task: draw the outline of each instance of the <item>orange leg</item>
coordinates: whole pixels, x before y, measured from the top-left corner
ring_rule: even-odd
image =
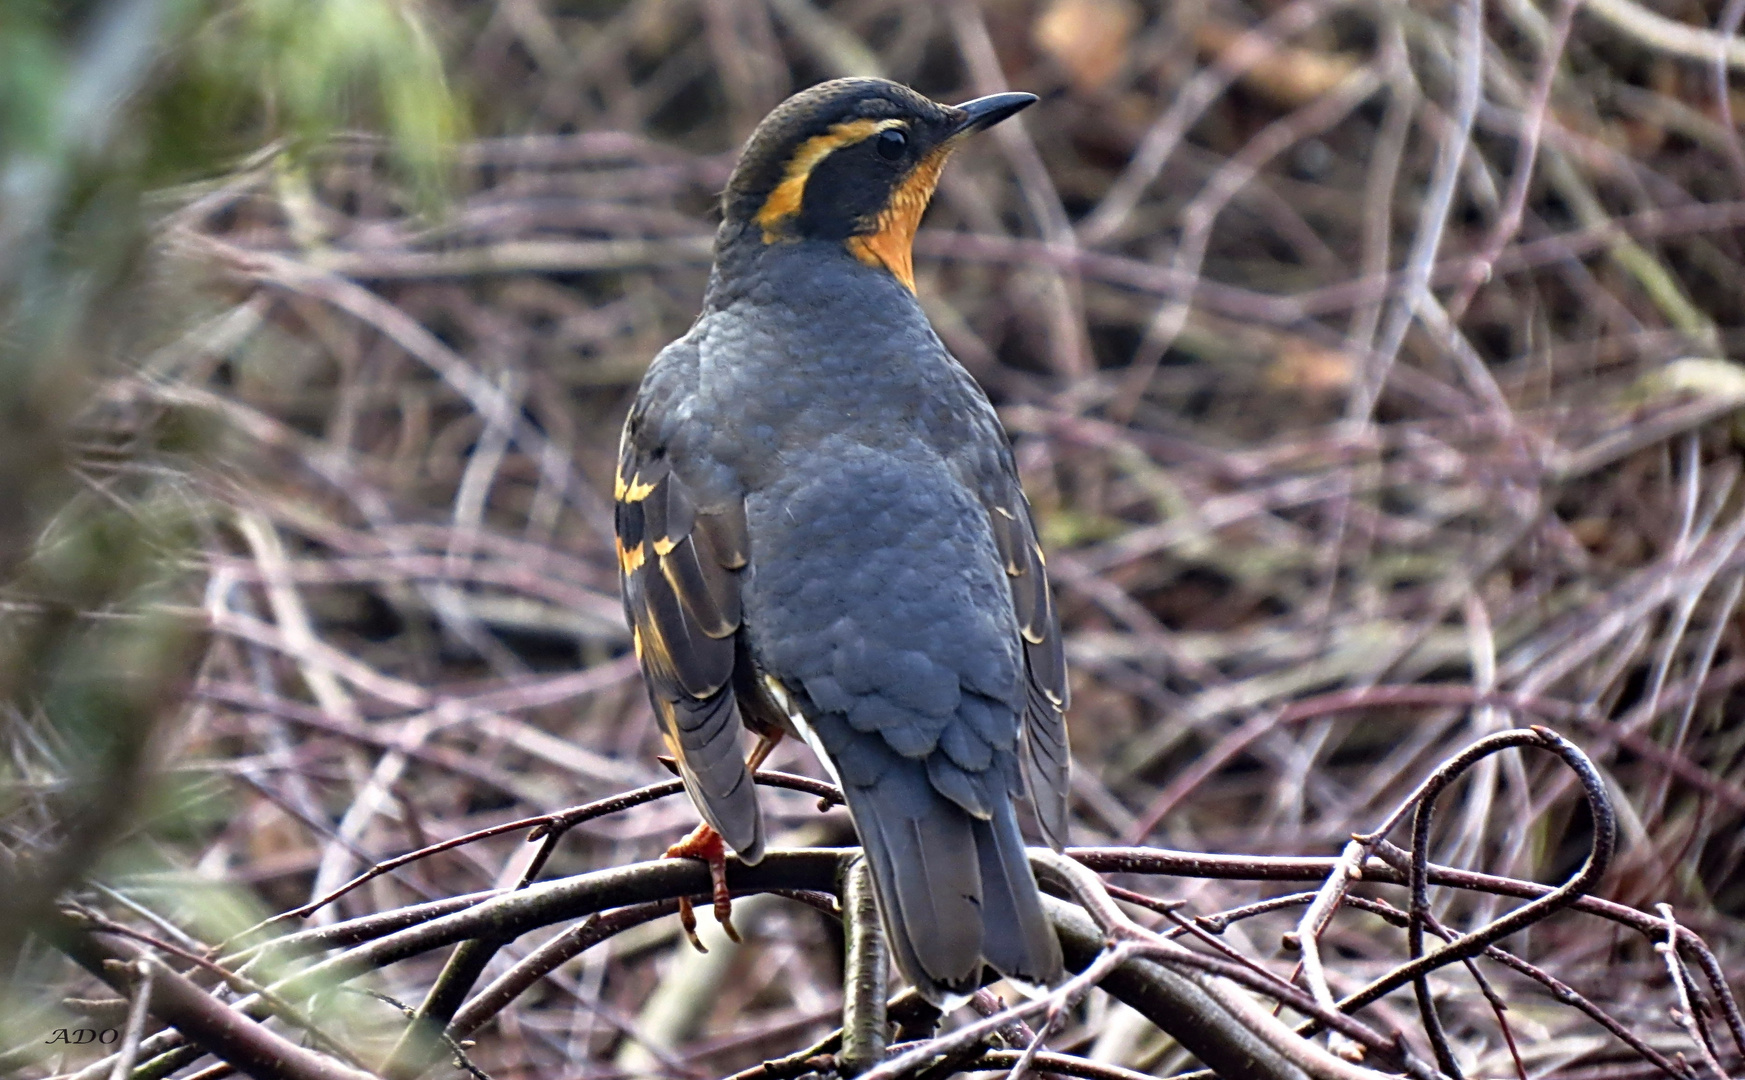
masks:
[[[770,754],[782,740],[783,732],[779,729],[773,729],[771,733],[760,734],[759,739],[748,759],[747,764],[748,770],[754,772],[761,767]]]
[[[731,922],[732,906],[731,897],[726,878],[726,846],[721,836],[705,822],[684,839],[668,848],[664,856],[671,858],[688,857],[703,859],[710,869],[714,915],[729,939],[738,944],[742,939]],[[695,913],[688,896],[679,899],[679,915],[682,929],[692,946],[703,953],[707,951],[697,934]],[[748,768],[755,773],[782,738],[778,730],[774,735],[761,735],[748,760]]]
[[[731,898],[726,879],[726,847],[721,835],[704,822],[684,839],[668,848],[664,857],[675,858],[686,857],[703,859],[710,869],[715,917],[731,941],[737,942],[741,940],[731,921]],[[708,952],[696,933],[696,919],[689,897],[680,897],[679,902],[679,915],[682,929],[690,942],[699,952]]]

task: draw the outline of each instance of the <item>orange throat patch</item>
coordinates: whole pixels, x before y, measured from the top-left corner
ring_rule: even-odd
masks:
[[[911,292],[915,291],[912,245],[919,223],[930,201],[951,148],[948,144],[939,147],[922,160],[894,191],[888,205],[877,215],[874,232],[850,237],[846,242],[849,251],[864,264],[887,269]]]

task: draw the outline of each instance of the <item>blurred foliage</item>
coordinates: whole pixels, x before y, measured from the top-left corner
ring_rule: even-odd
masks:
[[[140,834],[141,783],[150,769],[155,722],[182,702],[206,644],[194,610],[199,582],[188,572],[196,535],[212,526],[202,498],[181,473],[153,467],[162,450],[149,427],[106,445],[99,381],[125,371],[192,311],[189,293],[155,266],[146,245],[155,222],[142,193],[166,182],[223,175],[241,153],[278,138],[309,146],[352,124],[386,133],[421,207],[438,207],[443,165],[461,115],[415,7],[392,0],[242,0],[220,4],[181,0],[125,0],[67,4],[37,0],[0,0],[0,313],[0,650],[0,826],[6,833],[0,872],[0,965],[8,966],[33,917],[124,834]],[[159,823],[202,811],[169,789],[151,804]],[[204,447],[171,424],[172,451],[198,459]],[[22,1002],[0,1003],[0,1015],[14,1015]]]
[[[203,132],[196,148],[208,158],[193,167],[209,167],[211,152],[226,145],[237,154],[249,152],[280,136],[292,139],[293,160],[299,149],[318,145],[336,129],[352,126],[386,135],[427,211],[439,209],[449,151],[462,131],[464,116],[448,87],[440,53],[412,6],[402,0],[239,0],[208,19],[183,47],[192,53],[183,84],[167,88],[163,103],[168,133]]]

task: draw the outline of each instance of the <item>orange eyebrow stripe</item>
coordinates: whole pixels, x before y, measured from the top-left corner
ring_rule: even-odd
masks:
[[[808,139],[798,147],[787,163],[782,181],[774,189],[757,212],[754,220],[764,229],[764,243],[772,243],[779,239],[777,228],[783,221],[799,214],[806,183],[813,169],[831,153],[840,148],[857,143],[885,129],[899,125],[901,121],[862,119],[835,124],[825,133]]]
[[[912,243],[920,221],[929,203],[951,149],[949,142],[939,147],[922,160],[894,192],[887,207],[878,216],[876,229],[872,234],[850,237],[846,243],[850,251],[864,264],[887,268],[909,291],[914,292]]]

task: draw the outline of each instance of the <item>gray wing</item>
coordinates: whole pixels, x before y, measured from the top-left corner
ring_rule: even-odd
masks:
[[[663,401],[644,394],[627,420],[622,437],[615,487],[615,530],[623,600],[637,655],[660,730],[700,814],[748,864],[760,860],[765,839],[753,783],[743,757],[740,710],[733,688],[741,622],[740,572],[749,559],[744,504],[736,500],[717,512],[699,512],[694,496],[673,469],[659,438]]]
[[[1065,719],[1069,695],[1061,632],[1030,507],[1013,472],[1010,456],[1004,456],[1003,481],[984,489],[983,498],[1010,585],[1023,646],[1026,675],[1026,701],[1022,725],[1021,756],[1026,783],[1044,839],[1057,851],[1066,846],[1070,788],[1070,758]]]

